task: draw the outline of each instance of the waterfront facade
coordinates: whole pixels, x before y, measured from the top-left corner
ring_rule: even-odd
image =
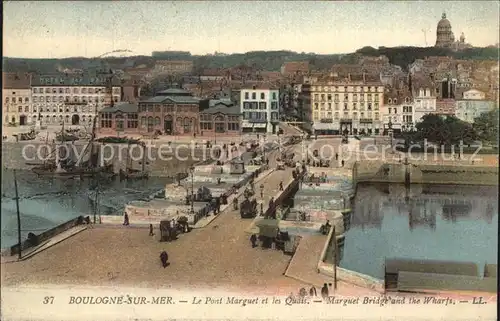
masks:
[[[42,125],[58,125],[63,123],[70,125],[91,125],[93,120],[104,107],[111,105],[111,98],[115,104],[121,100],[121,88],[118,79],[114,78],[110,80],[103,76],[99,76],[78,74],[76,75],[57,74],[33,77],[32,81],[31,90],[33,105],[31,116],[32,122],[37,122]]]
[[[240,92],[240,111],[243,116],[242,121],[242,131],[247,132],[277,133],[279,129],[278,127],[280,118],[280,110],[279,101],[280,97],[278,89],[263,88],[259,89],[255,86],[251,88],[243,88]]]
[[[196,98],[188,91],[180,89],[168,89],[157,93],[157,96],[139,102],[139,132],[149,134],[155,133],[169,135],[195,135],[199,134],[199,107],[200,99]]]
[[[305,117],[312,120],[314,133],[320,135],[330,135],[347,134],[351,135],[364,134],[368,135],[381,133],[383,129],[383,122],[381,116],[381,112],[384,102],[384,87],[380,82],[350,81],[327,81],[325,82],[318,82],[311,85],[309,93],[310,101],[307,111],[312,117]]]
[[[32,105],[30,81],[30,75],[10,73],[3,73],[2,104],[2,125],[20,126],[29,125],[31,122],[31,111]]]

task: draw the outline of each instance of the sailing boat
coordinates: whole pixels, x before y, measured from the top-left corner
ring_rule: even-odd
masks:
[[[148,179],[149,175],[146,171],[145,167],[146,163],[146,153],[147,152],[143,151],[142,167],[141,170],[135,169],[132,166],[132,161],[129,156],[131,143],[128,144],[127,154],[127,158],[126,167],[125,171],[121,170],[120,171],[120,178],[121,180],[128,179]],[[138,144],[143,148],[145,148],[145,144],[141,142],[141,143]]]
[[[46,154],[45,154],[43,162],[26,162],[25,164],[29,166],[38,166],[42,168],[50,169],[55,167],[55,160],[51,157],[53,157],[54,151],[52,148],[47,148],[49,147],[48,143],[49,139],[49,133],[47,130],[47,135],[45,140],[46,150]]]
[[[85,147],[79,158],[75,160],[68,157],[74,155],[64,155],[63,159],[58,160],[56,166],[38,166],[33,168],[32,171],[39,175],[45,176],[64,177],[92,177],[98,174],[102,177],[110,177],[114,176],[113,168],[113,164],[106,164],[100,167],[99,164],[99,149],[95,149],[96,125],[97,117],[94,117],[91,138]],[[61,136],[63,141],[62,144],[67,144],[64,140],[65,135],[64,128],[64,122],[63,124]],[[89,152],[90,152],[88,161],[83,161],[83,157]],[[72,153],[74,146],[70,146],[73,148],[67,148],[66,151]],[[59,153],[60,149],[56,147],[56,152]]]

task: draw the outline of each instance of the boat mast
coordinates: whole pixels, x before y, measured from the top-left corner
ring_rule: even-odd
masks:
[[[15,197],[16,203],[17,221],[18,241],[18,247],[19,245],[18,252],[18,259],[21,260],[22,256],[21,232],[21,222],[19,206],[18,183],[17,185],[17,183],[16,170],[13,170],[14,177]]]

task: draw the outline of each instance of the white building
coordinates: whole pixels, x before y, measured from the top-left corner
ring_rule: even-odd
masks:
[[[465,99],[456,100],[455,111],[455,116],[461,120],[466,122],[473,123],[475,118],[479,117],[481,114],[486,113],[490,111],[495,107],[495,103],[492,101],[483,100]]]
[[[423,116],[427,114],[436,112],[436,104],[437,98],[433,88],[430,86],[425,86],[421,87],[417,87],[414,96],[414,124],[421,122]]]
[[[242,132],[256,132],[277,133],[279,129],[278,127],[280,118],[279,111],[279,98],[280,100],[279,90],[275,89],[260,89],[255,86],[250,89],[241,89],[240,94],[240,110],[243,115],[242,122]]]
[[[384,105],[381,110],[384,128],[387,129],[390,127],[394,130],[399,131],[409,130],[415,126],[414,119],[414,108],[411,93],[407,90],[393,90],[389,92],[386,92]]]
[[[11,73],[3,73],[2,104],[2,112],[3,116],[2,123],[4,125],[18,125],[22,126],[30,124],[31,105],[32,101],[31,97],[30,80],[30,75],[22,75]]]
[[[483,92],[476,89],[470,89],[470,90],[463,92],[463,99],[468,100],[483,100],[486,98],[486,94]]]
[[[72,75],[58,74],[54,75],[39,76],[32,79],[32,95],[33,105],[31,118],[33,122],[37,121],[44,125],[55,124],[59,125],[63,122],[70,125],[90,125],[101,109],[110,104],[111,100],[111,96],[110,91],[111,87],[104,76],[81,75]],[[121,100],[121,88],[118,83],[117,79],[113,79],[112,92],[113,102],[117,102]]]

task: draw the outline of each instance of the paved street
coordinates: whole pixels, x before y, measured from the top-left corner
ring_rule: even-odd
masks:
[[[3,265],[4,277],[4,284],[49,283],[122,284],[144,285],[160,287],[172,287],[178,285],[193,287],[233,287],[237,289],[272,291],[268,294],[287,294],[298,289],[301,283],[282,276],[291,258],[278,251],[258,248],[252,249],[245,230],[252,221],[239,218],[239,212],[228,209],[204,229],[194,230],[190,234],[181,235],[179,239],[171,243],[161,243],[157,241],[158,235],[150,238],[146,229],[98,227],[84,231],[25,261]],[[279,182],[291,176],[291,169],[271,173],[263,182],[266,202],[278,189]],[[169,253],[171,264],[166,270],[161,267],[159,255],[163,249]]]

